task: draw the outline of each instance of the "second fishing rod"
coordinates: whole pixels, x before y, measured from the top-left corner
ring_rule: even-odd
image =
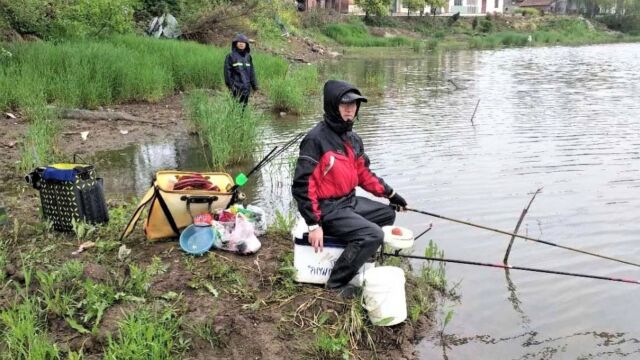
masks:
[[[410,208],[406,208],[405,210],[422,214],[470,226],[506,235],[547,245],[552,246],[579,253],[625,264],[637,267],[640,267],[640,264],[625,260],[615,258],[564,245],[557,244],[552,242],[517,234],[502,230],[462,220],[452,218],[426,211]]]

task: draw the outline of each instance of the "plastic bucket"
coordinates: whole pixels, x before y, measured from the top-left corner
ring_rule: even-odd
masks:
[[[393,226],[386,226],[382,227],[384,235],[384,244],[389,246],[394,250],[409,250],[413,247],[414,241],[414,237],[412,231],[406,228],[392,225]],[[394,234],[394,230],[401,232],[398,235]]]
[[[364,276],[363,298],[364,304],[364,308],[367,309],[371,321],[374,325],[383,326],[388,326],[395,325],[404,321],[407,316],[407,310],[405,294],[405,279],[404,272],[400,267],[385,266],[369,269]]]

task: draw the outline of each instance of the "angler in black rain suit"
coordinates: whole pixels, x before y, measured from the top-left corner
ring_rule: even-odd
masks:
[[[245,35],[239,34],[232,40],[231,53],[225,57],[224,72],[225,83],[227,87],[238,100],[246,106],[249,98],[251,89],[258,91],[258,85],[252,60],[250,53],[249,39]],[[241,43],[240,45],[240,49],[237,43]]]
[[[343,287],[352,279],[359,269],[376,251],[383,242],[384,235],[380,227],[393,224],[396,215],[392,207],[355,195],[355,187],[359,186],[376,196],[389,198],[390,204],[401,210],[407,206],[407,202],[369,169],[369,159],[364,152],[362,139],[351,129],[361,103],[367,101],[357,88],[343,81],[329,80],[324,87],[324,119],[311,130],[302,141],[292,186],[292,194],[297,202],[299,211],[309,227],[309,238],[316,251],[322,249],[322,236],[330,235],[348,243],[345,250],[335,263],[327,285],[328,289]],[[343,112],[347,106],[351,106],[353,113]],[[319,235],[313,235],[317,230]],[[315,240],[320,239],[319,244]]]

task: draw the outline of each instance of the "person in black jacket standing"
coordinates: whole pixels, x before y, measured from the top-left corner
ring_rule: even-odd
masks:
[[[224,72],[225,83],[227,87],[238,100],[245,106],[247,105],[251,90],[258,91],[258,85],[250,52],[249,40],[245,35],[239,34],[232,40],[231,53],[225,57]]]
[[[330,235],[348,243],[345,250],[335,263],[326,286],[330,288],[340,288],[343,295],[350,296],[348,292],[353,292],[353,288],[346,286],[360,268],[376,251],[383,242],[384,235],[381,226],[394,224],[395,216],[394,210],[405,210],[407,202],[369,169],[370,161],[364,151],[362,139],[351,129],[361,103],[368,101],[357,88],[344,81],[328,80],[324,87],[324,119],[311,129],[301,143],[292,186],[292,193],[297,203],[299,211],[309,228],[309,240],[316,252],[322,251],[324,235]],[[357,185],[376,196],[388,198],[392,207],[354,194]]]

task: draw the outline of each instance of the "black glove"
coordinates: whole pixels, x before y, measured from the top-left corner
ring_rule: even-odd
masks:
[[[407,207],[407,203],[405,199],[398,194],[394,192],[393,192],[391,197],[389,197],[389,201],[391,206],[397,211],[399,211],[403,210]]]

